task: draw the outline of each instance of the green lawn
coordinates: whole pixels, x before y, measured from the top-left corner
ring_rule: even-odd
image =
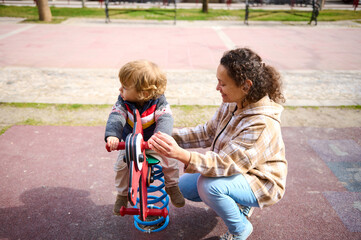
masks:
[[[110,9],[109,14],[111,19],[153,20],[174,20],[174,9],[168,9],[156,8],[144,9],[138,8],[136,9]],[[186,20],[190,21],[203,20],[228,20],[226,19],[243,21],[245,12],[242,10],[231,10],[209,9],[209,13],[203,13],[200,8],[198,9],[177,9],[176,14],[177,20]],[[275,10],[260,10],[250,9],[249,20],[254,21],[309,21],[311,16],[311,7],[309,11]],[[51,7],[51,10],[55,23],[60,22],[70,17],[95,18],[105,18],[105,14],[104,9],[92,8],[63,8]],[[26,7],[8,6],[0,5],[0,17],[20,17],[25,18],[29,21],[37,21],[38,17],[38,12],[36,7]],[[361,21],[361,11],[343,10],[324,10],[319,13],[318,20],[322,21],[357,20]]]
[[[10,103],[0,102],[0,116],[8,116],[5,118],[0,118],[0,135],[6,132],[11,126],[18,125],[32,125],[75,126],[105,126],[112,105],[66,104],[29,103]],[[211,118],[218,108],[219,106],[180,105],[179,105],[171,105],[174,119],[174,127],[193,127],[197,125],[205,123],[205,121]],[[360,105],[354,106],[326,107],[293,107],[285,106],[285,110],[288,114],[292,114],[300,108],[304,111],[311,109],[320,110],[320,113],[324,113],[326,108],[334,108],[358,111],[361,109]]]

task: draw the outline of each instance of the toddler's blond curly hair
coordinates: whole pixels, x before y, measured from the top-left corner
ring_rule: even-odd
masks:
[[[120,70],[119,73],[119,79],[121,83],[124,87],[134,87],[138,93],[141,101],[147,101],[152,99],[156,99],[164,93],[166,89],[167,79],[165,74],[155,63],[145,60],[137,60],[126,63]]]

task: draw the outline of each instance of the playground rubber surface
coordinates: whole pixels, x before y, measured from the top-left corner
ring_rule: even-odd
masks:
[[[0,216],[1,222],[0,239],[195,239],[215,239],[227,230],[221,219],[204,204],[187,201],[185,207],[178,209],[170,205],[170,223],[166,229],[157,233],[143,233],[135,229],[132,216],[121,217],[112,215],[113,204],[115,199],[113,183],[114,174],[113,167],[117,152],[109,153],[105,150],[103,136],[105,127],[27,126],[14,126],[0,136],[1,167],[0,172]],[[361,239],[361,190],[359,170],[361,166],[361,128],[324,128],[286,127],[283,131],[289,170],[285,197],[277,204],[262,210],[256,209],[250,219],[254,227],[254,231],[250,239]]]

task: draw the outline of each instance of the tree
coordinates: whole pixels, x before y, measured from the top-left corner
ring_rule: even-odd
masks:
[[[204,13],[208,13],[208,0],[203,0],[202,7],[202,12]]]
[[[39,15],[39,20],[42,21],[51,22],[52,18],[51,10],[50,9],[48,5],[48,0],[37,0],[37,4]]]

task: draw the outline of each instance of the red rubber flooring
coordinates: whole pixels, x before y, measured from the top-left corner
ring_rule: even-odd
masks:
[[[104,127],[25,126],[15,126],[6,131],[0,138],[0,220],[0,239],[195,239],[215,239],[227,230],[219,217],[203,203],[194,203],[187,201],[185,208],[177,209],[170,205],[170,223],[166,229],[158,233],[146,234],[135,229],[132,216],[119,217],[111,215],[115,197],[113,183],[113,163],[117,154],[106,152],[103,139]],[[289,172],[286,193],[284,199],[274,206],[262,210],[256,209],[250,220],[255,229],[249,239],[361,239],[361,181],[360,177],[361,163],[361,128],[290,128],[283,129],[287,157],[289,164]]]

